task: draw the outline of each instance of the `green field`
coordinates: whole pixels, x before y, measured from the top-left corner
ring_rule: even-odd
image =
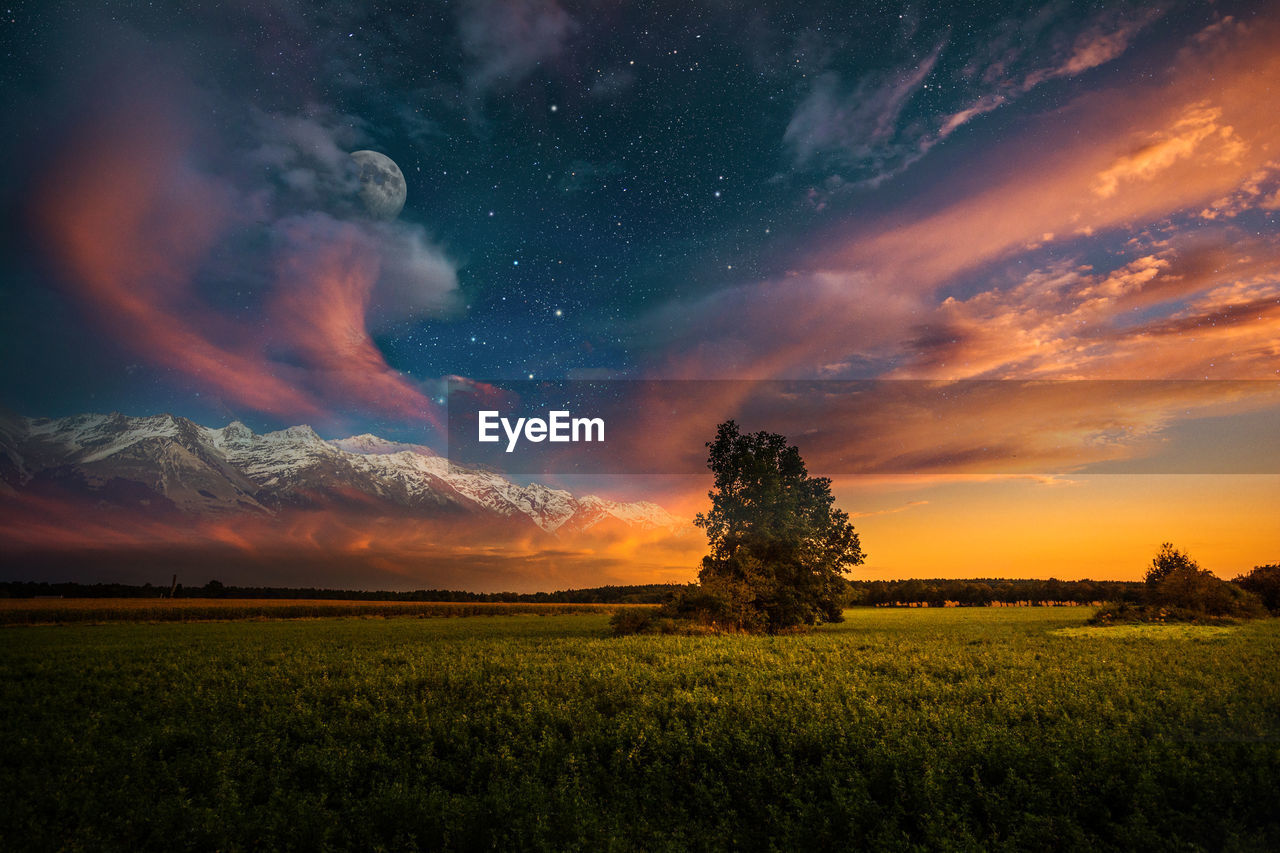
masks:
[[[1087,608],[849,610],[847,622],[805,636],[609,637],[606,614],[39,626],[0,628],[0,849],[619,849],[1280,849],[1280,620],[1225,627],[1082,629]]]

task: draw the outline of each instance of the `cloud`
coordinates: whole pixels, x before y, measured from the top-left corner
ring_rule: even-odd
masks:
[[[797,445],[810,468],[825,475],[885,478],[912,476],[1075,474],[1106,463],[1114,472],[1139,471],[1164,473],[1264,473],[1280,471],[1280,454],[1262,446],[1250,454],[1221,454],[1221,429],[1178,431],[1179,425],[1199,419],[1249,415],[1273,428],[1280,409],[1280,381],[986,379],[950,381],[926,380],[645,382],[623,382],[597,392],[601,400],[591,409],[610,424],[608,456],[596,462],[580,453],[549,460],[550,472],[693,475],[705,470],[704,442],[715,433],[717,425],[732,418],[748,431],[763,430],[782,434]],[[1239,434],[1260,435],[1263,426]]]
[[[848,517],[855,519],[900,513],[918,507],[930,504],[928,500],[913,500],[903,505],[883,510],[870,511],[850,512]]]
[[[1234,218],[1250,210],[1266,210],[1271,211],[1280,209],[1280,161],[1273,160],[1263,165],[1243,180],[1240,184],[1206,206],[1200,213],[1201,218],[1208,220],[1223,218]]]
[[[1164,16],[1166,9],[1156,5],[1134,11],[1120,10],[1099,12],[1093,19],[1071,42],[1069,50],[1054,57],[1052,62],[1027,73],[1018,87],[1025,92],[1051,79],[1074,76],[1112,61],[1126,52],[1135,38],[1148,26]]]
[[[1280,30],[1274,25],[1223,29],[1213,39],[1198,39],[1159,78],[1084,93],[1059,110],[1022,119],[998,143],[968,159],[965,171],[892,202],[885,210],[818,233],[785,275],[730,286],[654,310],[638,337],[662,342],[647,375],[675,378],[854,378],[1042,380],[1116,379],[1110,386],[1073,385],[1081,394],[1064,411],[1061,400],[985,393],[975,384],[941,410],[883,396],[876,400],[763,399],[750,383],[706,396],[702,415],[681,418],[709,435],[708,426],[737,415],[746,428],[784,432],[821,471],[1047,471],[1160,452],[1171,430],[1193,418],[1276,404],[1265,380],[1280,377],[1280,242],[1254,220],[1208,227],[1201,211],[1217,209],[1224,220],[1265,211],[1279,188],[1271,151],[1275,114],[1280,113]],[[1126,380],[1204,379],[1229,380],[1175,388]],[[668,451],[696,445],[697,435],[675,428]],[[652,424],[646,449],[669,437]]]
[[[578,28],[576,21],[554,0],[470,0],[461,7],[459,15],[459,33],[464,51],[474,65],[468,84],[474,90],[482,92],[492,89],[513,87],[545,62],[555,59],[562,53],[569,38]]]
[[[987,152],[971,158],[965,172],[966,192],[959,196],[949,193],[948,182],[933,188],[932,197],[905,202],[880,228],[853,228],[844,244],[830,239],[816,263],[836,269],[853,268],[916,291],[931,291],[949,280],[1047,242],[1059,243],[1113,230],[1137,229],[1179,213],[1193,212],[1237,189],[1267,163],[1273,124],[1267,117],[1280,108],[1280,64],[1273,49],[1276,33],[1259,28],[1243,40],[1233,35],[1232,50],[1189,53],[1160,80],[1136,84],[1139,89],[1105,89],[1079,97],[1065,109],[1030,120]]]
[[[506,521],[456,515],[445,518],[412,518],[371,514],[353,508],[309,510],[287,509],[268,517],[246,516],[225,519],[148,516],[134,508],[117,508],[72,497],[23,493],[3,500],[0,539],[7,544],[0,569],[30,577],[66,577],[69,571],[83,577],[142,583],[176,570],[185,582],[214,576],[227,584],[315,586],[385,589],[435,588],[527,592],[628,583],[689,582],[705,545],[701,537],[600,525],[582,533],[556,537]]]
[[[1074,18],[1072,4],[1059,0],[1041,6],[1029,15],[1001,20],[982,38],[975,40],[975,50],[958,74],[958,80],[985,87],[987,92],[1011,98],[1024,94],[1050,80],[1073,77],[1122,57],[1143,31],[1168,13],[1164,4],[1150,4],[1140,8],[1103,9],[1080,19]]]
[[[1275,377],[1276,340],[1280,334],[1280,244],[1237,237],[1221,243],[1204,239],[1137,258],[1107,272],[1068,261],[1032,272],[1011,288],[985,290],[966,299],[946,298],[928,322],[918,326],[908,348],[913,354],[891,374],[901,378],[1043,377],[1048,378],[1106,377],[1186,378],[1217,377],[1266,379]]]
[[[1151,134],[1137,150],[1120,157],[1096,176],[1092,184],[1094,194],[1104,199],[1114,196],[1123,182],[1149,181],[1182,160],[1197,158],[1204,162],[1231,165],[1239,162],[1249,148],[1231,126],[1221,124],[1222,110],[1205,102],[1190,105],[1171,127]]]
[[[961,126],[976,117],[992,111],[1006,102],[1006,97],[999,94],[989,94],[981,97],[969,106],[946,117],[942,122],[937,132],[936,140],[940,141],[948,136]]]
[[[370,326],[452,311],[457,290],[456,267],[419,226],[406,222],[376,223],[355,212],[355,177],[345,147],[366,139],[358,121],[318,110],[302,116],[244,115],[248,136],[235,138],[183,106],[206,96],[165,68],[146,68],[105,83],[95,106],[78,116],[68,144],[54,152],[47,167],[53,176],[37,203],[37,217],[52,258],[64,273],[64,285],[93,322],[107,329],[119,344],[231,406],[243,406],[283,418],[302,418],[320,422],[352,407],[413,422],[438,422],[436,408],[411,379],[390,368],[370,336]]]
[[[975,376],[1200,377],[1257,378],[1274,374],[1266,365],[1274,335],[1267,264],[1277,263],[1277,247],[1242,230],[1205,229],[1202,211],[1264,211],[1280,191],[1271,151],[1275,114],[1280,113],[1280,65],[1277,26],[1225,29],[1210,40],[1197,36],[1160,78],[1084,94],[1059,111],[1025,118],[990,148],[968,159],[965,170],[898,200],[886,211],[825,230],[793,258],[790,273],[763,281],[740,283],[653,311],[637,337],[664,343],[648,374],[684,378],[742,377]],[[1236,284],[1250,289],[1197,308],[1189,301]],[[1206,328],[1194,341],[1179,342],[1171,330],[1200,321]],[[1228,297],[1250,307],[1230,311]]]
[[[917,298],[903,291],[882,288],[869,276],[858,271],[794,272],[775,279],[727,287],[695,299],[672,302],[641,320],[638,333],[640,338],[663,342],[663,351],[649,373],[667,378],[719,378],[758,379],[813,375],[815,365],[827,364],[855,350],[867,358],[896,343],[894,330],[922,307]]]
[[[360,121],[313,105],[302,115],[282,115],[250,109],[252,128],[246,162],[261,168],[271,192],[272,209],[268,215],[280,216],[320,208],[352,215],[358,212],[355,201],[359,185],[359,173],[349,155],[349,151],[367,146],[371,142]]]
[[[837,73],[829,72],[819,75],[808,95],[797,108],[786,128],[783,139],[797,167],[805,167],[819,155],[825,155],[844,168],[868,181],[877,182],[902,170],[926,151],[929,145],[902,125],[904,109],[932,72],[943,50],[944,42],[939,42],[930,53],[917,62],[888,71],[865,76],[846,89]]]
[[[389,229],[370,230],[320,214],[289,218],[274,224],[279,243],[275,264],[275,284],[267,311],[272,320],[271,336],[263,342],[271,360],[305,366],[304,382],[318,394],[341,406],[385,414],[411,421],[434,419],[435,407],[411,380],[390,368],[368,332],[371,301],[384,277],[380,268],[387,249],[395,246],[404,235]],[[418,305],[396,304],[397,314],[426,306],[438,309],[457,288],[451,270],[431,270],[436,279],[424,282]],[[398,287],[421,280],[396,275]],[[413,269],[414,259],[403,259],[404,269]]]
[[[938,66],[948,39],[939,40],[921,59],[907,62],[894,69],[868,74],[847,86],[835,71],[821,71],[789,122],[782,141],[796,170],[825,169],[850,186],[874,186],[906,170],[966,123],[1015,100],[1049,80],[1073,77],[1122,56],[1142,31],[1165,14],[1162,7],[1151,7],[1134,11],[1101,11],[1081,22],[1068,22],[1070,9],[1066,3],[1054,3],[1025,18],[1001,21],[991,34],[976,38],[977,53],[956,72]],[[951,94],[949,101],[917,97],[932,77]],[[832,51],[809,50],[832,61]]]

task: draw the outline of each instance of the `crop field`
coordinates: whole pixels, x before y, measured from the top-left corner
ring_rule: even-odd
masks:
[[[846,622],[802,636],[609,636],[607,613],[525,614],[479,619],[334,619],[13,626],[0,631],[0,850],[355,849],[803,850],[810,849],[1106,850],[1280,850],[1280,621],[1266,620],[1237,626],[1084,628],[1089,608],[849,610]]]

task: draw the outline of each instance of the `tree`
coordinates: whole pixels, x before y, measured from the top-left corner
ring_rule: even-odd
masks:
[[[1148,568],[1139,603],[1119,602],[1104,606],[1090,620],[1097,624],[1109,624],[1119,621],[1186,621],[1247,619],[1266,615],[1266,609],[1256,595],[1239,585],[1221,580],[1170,543],[1163,543]]]
[[[1280,564],[1258,565],[1247,575],[1242,575],[1236,578],[1234,582],[1238,585],[1259,597],[1265,607],[1274,614],[1280,614]]]
[[[1145,575],[1145,581],[1149,588],[1155,588],[1169,575],[1176,572],[1193,572],[1199,570],[1201,566],[1187,554],[1177,549],[1169,542],[1164,542],[1160,547]]]
[[[1219,579],[1210,572],[1194,565],[1175,567],[1150,590],[1148,599],[1152,605],[1186,612],[1192,614],[1216,617],[1249,618],[1266,614],[1256,596],[1236,585]]]
[[[846,513],[834,507],[829,478],[810,477],[799,453],[782,435],[764,432],[743,435],[733,420],[719,425],[714,441],[708,443],[708,466],[714,474],[711,511],[697,516],[695,524],[706,531],[711,552],[703,559],[699,579],[704,590],[718,600],[722,618],[741,629],[774,631],[803,624],[841,620],[841,603],[847,587],[841,575],[865,560],[858,537]]]

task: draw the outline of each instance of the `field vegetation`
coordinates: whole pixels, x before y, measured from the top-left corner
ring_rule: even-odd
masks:
[[[1260,620],[1232,625],[1086,627],[1087,608],[863,608],[803,635],[611,636],[605,613],[465,619],[344,619],[7,627],[0,630],[0,850],[351,849],[764,850],[768,849],[1155,850],[1280,850],[1280,674],[1280,621]]]

